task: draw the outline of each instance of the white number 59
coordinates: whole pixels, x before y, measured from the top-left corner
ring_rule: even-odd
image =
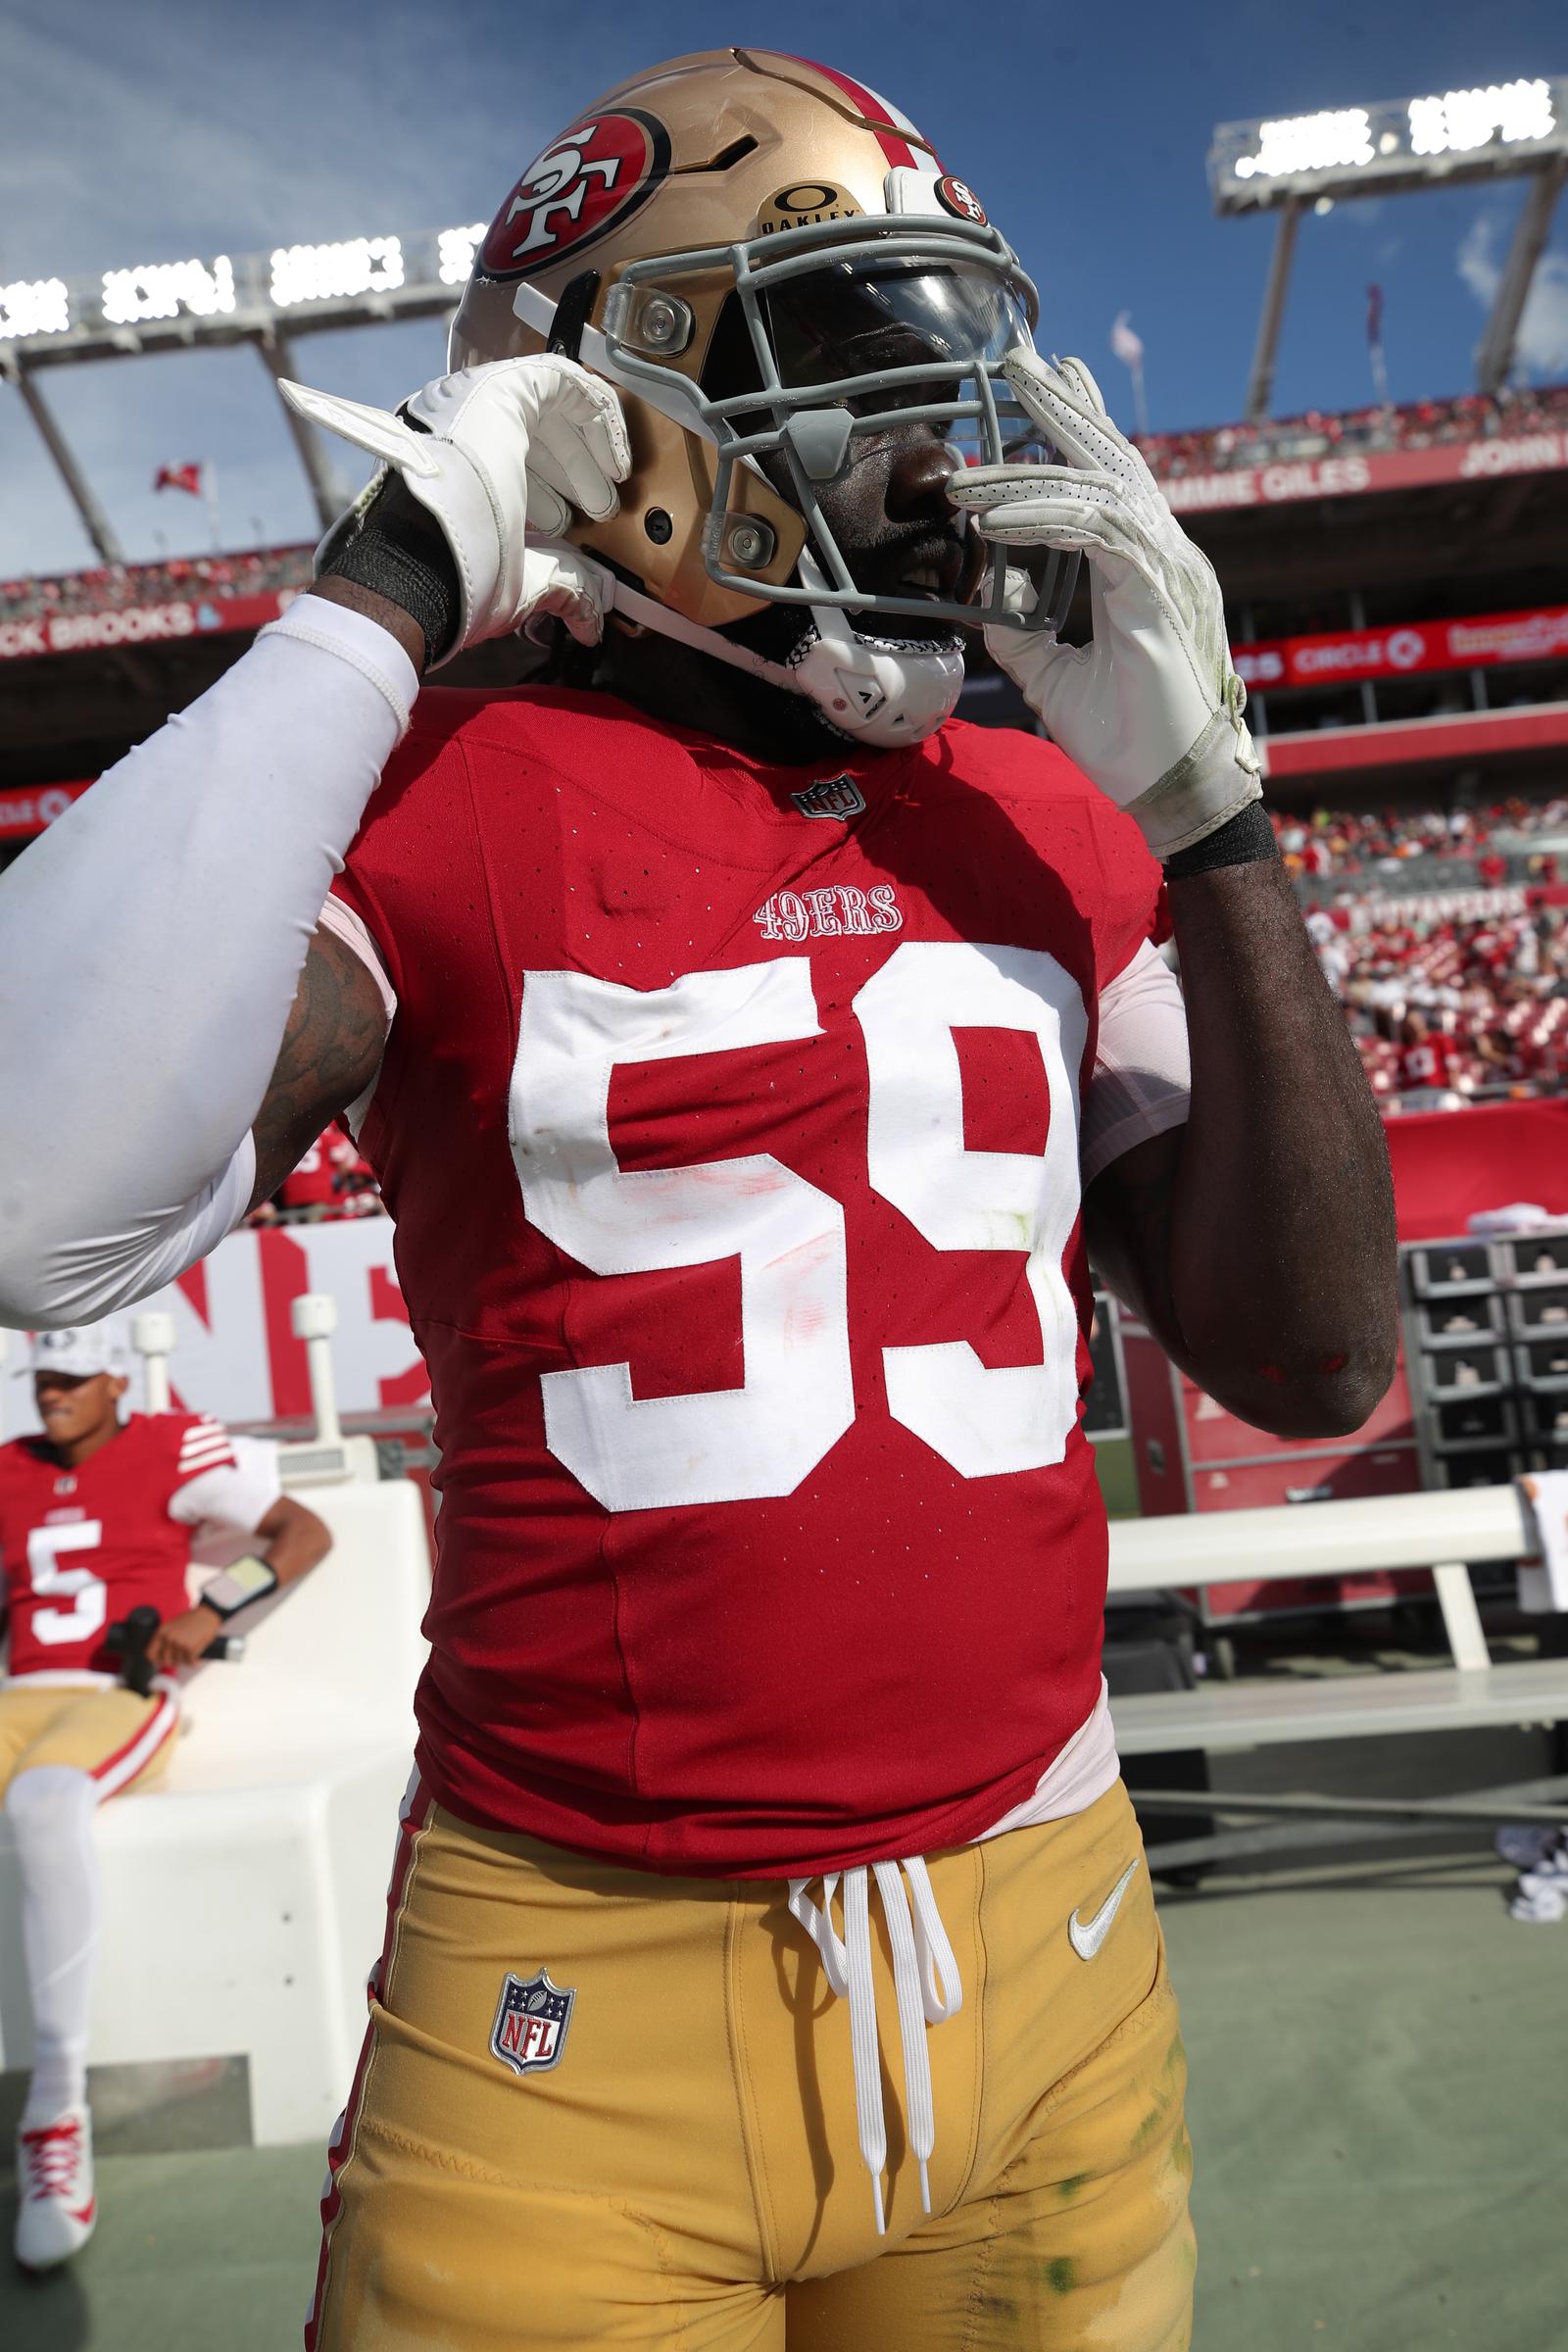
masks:
[[[601,1276],[740,1259],[745,1380],[738,1389],[636,1399],[627,1361],[543,1375],[546,1438],[552,1451],[608,1509],[619,1511],[791,1494],[854,1422],[842,1205],[768,1153],[667,1169],[621,1170],[609,1136],[609,1095],[614,1065],[775,1044],[821,1035],[808,958],[785,958],[683,977],[667,989],[642,992],[574,972],[527,973],[509,1108],[512,1145],[527,1216],[541,1233]],[[864,1036],[869,1075],[867,1164],[870,1182],[936,1250],[1020,1252],[1042,1331],[1038,1363],[987,1369],[967,1341],[883,1348],[890,1411],[964,1478],[1044,1467],[1062,1458],[1076,1410],[1076,1314],[1061,1261],[1078,1210],[1078,1073],[1088,1026],[1077,982],[1044,951],[906,941],[858,994],[853,1008]],[[1049,1086],[1050,1115],[1044,1155],[966,1150],[956,1027],[1016,1030],[1037,1038]]]

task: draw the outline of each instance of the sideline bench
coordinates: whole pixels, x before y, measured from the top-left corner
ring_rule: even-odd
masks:
[[[1320,1502],[1298,1506],[1112,1522],[1108,1589],[1115,1594],[1181,1590],[1239,1577],[1338,1578],[1353,1571],[1431,1568],[1453,1665],[1402,1672],[1205,1682],[1197,1690],[1138,1694],[1112,1702],[1118,1745],[1124,1757],[1169,1750],[1224,1748],[1568,1719],[1568,1657],[1492,1664],[1468,1576],[1468,1564],[1530,1557],[1536,1548],[1516,1489],[1512,1485]]]

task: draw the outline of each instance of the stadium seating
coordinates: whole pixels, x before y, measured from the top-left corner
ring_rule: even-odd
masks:
[[[1568,801],[1553,799],[1456,812],[1418,808],[1373,811],[1316,810],[1308,816],[1274,813],[1275,828],[1328,978],[1344,1004],[1373,1090],[1391,1113],[1412,1090],[1444,1092],[1449,1107],[1520,1093],[1556,1093],[1568,1074],[1568,892],[1558,880],[1555,843],[1568,839]],[[1414,1012],[1437,1041],[1442,1076],[1422,1082],[1411,1074],[1405,1026]]]
[[[99,565],[71,574],[38,576],[0,581],[0,621],[29,618],[42,613],[66,613],[182,601],[197,596],[220,600],[283,587],[304,588],[311,579],[311,549],[304,546],[191,558],[171,558],[156,564]]]
[[[1155,474],[1170,477],[1357,451],[1416,449],[1487,439],[1501,435],[1560,429],[1568,422],[1568,387],[1524,387],[1497,397],[1475,393],[1394,408],[1379,405],[1342,414],[1311,411],[1293,418],[1256,420],[1187,432],[1145,434],[1138,443]]]

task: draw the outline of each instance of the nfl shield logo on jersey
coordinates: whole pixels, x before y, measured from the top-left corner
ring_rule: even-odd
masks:
[[[803,816],[835,818],[844,821],[864,810],[867,805],[859,787],[848,774],[819,781],[809,787],[792,793],[791,797]]]
[[[494,2056],[519,2076],[553,2069],[561,2060],[575,1998],[575,1989],[556,1986],[545,1968],[525,1981],[511,1973],[505,1977],[490,2038],[490,2048]]]

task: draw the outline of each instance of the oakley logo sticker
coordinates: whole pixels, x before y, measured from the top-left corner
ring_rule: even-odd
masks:
[[[478,268],[490,277],[514,277],[546,267],[592,244],[645,202],[666,175],[670,159],[669,133],[658,119],[640,109],[628,108],[602,114],[562,135],[523,173],[496,218],[480,249]]]
[[[1076,1909],[1069,1917],[1068,1934],[1072,1947],[1081,1959],[1090,1960],[1099,1952],[1112,1924],[1126,1889],[1140,1865],[1136,1856],[1119,1879],[1104,1902],[1089,1922],[1082,1922]]]
[[[832,184],[819,181],[796,183],[775,192],[760,210],[756,234],[763,236],[798,227],[860,216],[861,208],[852,195]]]

